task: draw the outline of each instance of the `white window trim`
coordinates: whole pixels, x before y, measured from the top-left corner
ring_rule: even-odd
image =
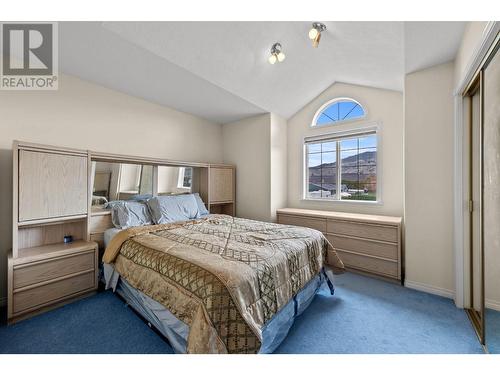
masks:
[[[178,181],[177,188],[178,188],[184,189],[191,188],[191,186],[184,186],[185,169],[187,169],[184,167],[179,167]]]
[[[353,98],[349,97],[338,97],[328,101],[319,108],[315,114],[311,123],[310,127],[315,129],[320,128],[327,128],[332,126],[366,120],[368,113],[367,107],[363,105],[357,100]],[[343,100],[347,100],[352,101],[356,103],[363,109],[364,115],[352,119],[340,120],[329,123],[318,125],[316,124],[319,117],[325,109],[331,105],[335,104],[335,103]]]
[[[302,178],[302,192],[300,200],[305,201],[312,201],[344,205],[346,204],[365,205],[383,205],[382,192],[383,187],[382,180],[383,182],[382,168],[383,152],[382,148],[383,128],[382,123],[378,122],[372,122],[361,125],[357,125],[341,131],[324,133],[317,135],[303,137],[302,144],[302,157],[303,161],[301,174]],[[342,200],[337,198],[340,189],[337,187],[336,199],[324,198],[311,198],[307,197],[308,178],[307,167],[307,154],[306,141],[326,139],[332,137],[337,137],[342,138],[352,136],[360,135],[365,132],[369,132],[374,131],[377,136],[377,192],[375,201],[353,200]],[[337,148],[337,161],[341,163],[339,155],[341,149]],[[337,185],[339,180],[342,176],[338,176]]]

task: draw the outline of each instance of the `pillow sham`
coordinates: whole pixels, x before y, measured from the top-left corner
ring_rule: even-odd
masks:
[[[206,207],[198,193],[195,193],[193,194],[196,200],[198,207],[200,215],[204,216],[205,215],[209,214],[209,212]]]
[[[199,218],[201,217],[196,198],[193,194],[187,194],[185,195],[174,195],[153,197],[147,201],[153,220],[156,224],[162,224]]]
[[[111,206],[112,223],[116,228],[125,229],[130,227],[146,225],[152,225],[153,221],[147,204],[143,202],[131,201],[115,201]]]

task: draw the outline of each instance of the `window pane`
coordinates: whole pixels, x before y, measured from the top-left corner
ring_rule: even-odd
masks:
[[[322,165],[321,164],[321,153],[316,153],[318,154],[309,154],[308,157],[308,167],[313,167]]]
[[[322,143],[322,152],[335,151],[336,151],[336,143],[335,141],[333,142],[328,142]]]
[[[377,146],[377,136],[375,135],[370,135],[372,136],[362,137],[364,138],[359,138],[359,148],[376,148]]]
[[[341,157],[342,163],[341,163],[343,167],[346,166],[353,166],[353,165],[357,166],[358,162],[358,152],[360,152],[356,149],[353,150],[341,151]]]
[[[358,147],[358,139],[356,138],[352,138],[354,139],[350,139],[342,140],[340,145],[341,149],[342,150],[357,149]]]
[[[362,107],[358,103],[354,101],[349,99],[335,101],[322,111],[318,117],[315,125],[324,125],[334,123],[340,121],[353,119],[363,117],[365,113]]]
[[[334,198],[334,197],[336,193],[336,185],[337,179],[336,168],[323,168],[322,171],[322,197],[325,198]]]
[[[362,144],[366,146],[372,145],[376,145],[376,135],[372,136],[356,139],[352,139],[341,141],[341,179],[342,183],[341,188],[341,199],[350,200],[376,200],[376,193],[377,151],[376,147],[366,148],[361,148]],[[353,149],[354,143],[360,146]]]
[[[317,143],[313,144],[308,144],[307,147],[307,152],[310,153],[314,153],[321,152],[321,143]]]
[[[359,106],[357,103],[344,101],[339,103],[340,107],[340,120],[344,120],[349,119],[355,117],[359,117],[357,116],[352,116],[355,111]]]
[[[322,161],[323,167],[328,167],[330,168],[335,167],[336,157],[336,152],[324,152],[320,155],[322,155]]]
[[[362,117],[365,115],[364,111],[361,106],[357,105],[358,106],[355,106],[347,117],[346,119],[351,119],[355,118]]]
[[[373,149],[360,149],[359,152],[358,156],[359,164],[362,165],[376,165],[377,157],[377,151],[374,147]]]
[[[324,110],[323,109],[322,115],[329,119],[329,123],[330,122],[338,121],[339,117],[339,110],[338,103],[334,103],[336,104],[331,105]]]

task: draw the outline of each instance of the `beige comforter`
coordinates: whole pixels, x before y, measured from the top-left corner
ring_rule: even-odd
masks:
[[[319,231],[306,228],[267,223],[231,217],[224,215],[210,215],[208,218],[175,224],[168,224],[139,227],[123,230],[114,237],[106,249],[103,260],[107,263],[113,263],[115,268],[128,283],[163,305],[190,327],[187,348],[188,353],[258,353],[261,343],[263,326],[300,290],[322,270],[328,251],[330,262],[337,273],[343,271],[343,265],[326,239]]]

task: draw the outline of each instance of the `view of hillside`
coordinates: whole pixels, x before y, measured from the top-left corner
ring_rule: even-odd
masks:
[[[340,190],[342,199],[361,200],[376,200],[376,171],[377,151],[365,151],[357,154],[347,156],[341,159],[341,168],[342,172],[341,179],[342,184]],[[327,197],[336,195],[337,185],[337,169],[336,161],[325,163],[308,167],[309,181],[309,197]]]

